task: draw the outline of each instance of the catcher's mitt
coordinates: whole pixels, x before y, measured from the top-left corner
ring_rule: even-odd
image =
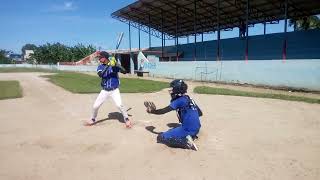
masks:
[[[144,104],[147,109],[148,114],[149,113],[157,109],[156,108],[156,107],[154,103],[150,101],[145,101]]]

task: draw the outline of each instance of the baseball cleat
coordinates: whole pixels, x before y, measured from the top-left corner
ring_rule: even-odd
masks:
[[[198,151],[198,148],[194,142],[191,136],[189,135],[186,137],[187,141],[187,146],[188,148],[193,150]]]

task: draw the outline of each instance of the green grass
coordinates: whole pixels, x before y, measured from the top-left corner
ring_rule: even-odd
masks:
[[[89,75],[80,73],[68,72],[62,72],[52,75],[43,76],[49,78],[49,81],[65,89],[74,93],[95,93],[100,92],[101,88],[100,85],[101,79],[97,76]],[[128,78],[121,78],[120,81],[121,81],[120,90],[123,93],[147,93],[159,91],[169,86],[169,84],[165,82],[154,81],[148,80]]]
[[[121,86],[120,91],[124,93],[150,93],[160,91],[165,88],[167,88],[169,87],[169,83],[165,82],[149,80],[140,79],[126,78],[121,78]]]
[[[0,100],[5,99],[18,98],[22,97],[22,88],[20,86],[18,81],[0,81]]]
[[[46,69],[40,68],[32,68],[16,67],[0,67],[0,73],[4,73],[19,72],[58,72],[55,70]]]
[[[294,101],[298,101],[310,103],[316,103],[320,104],[320,99],[311,98],[298,96],[294,96],[281,94],[265,93],[248,92],[244,91],[233,90],[229,89],[221,88],[216,88],[203,86],[199,86],[194,89],[195,94],[196,93],[203,94],[211,94],[222,95],[241,96],[251,97],[264,98],[279,99],[283,100]]]

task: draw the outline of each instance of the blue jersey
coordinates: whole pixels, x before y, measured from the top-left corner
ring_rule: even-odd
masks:
[[[116,66],[108,66],[104,64],[100,64],[97,69],[97,72],[102,72],[107,68],[104,74],[101,75],[102,80],[101,81],[101,87],[105,90],[112,90],[118,88],[120,83],[118,73],[120,70],[120,68]]]
[[[187,131],[194,133],[198,133],[199,130],[201,126],[199,116],[197,105],[189,97],[185,95],[185,96],[180,97],[171,102],[170,107],[174,109],[175,110],[177,110],[179,119],[182,124],[182,128]]]

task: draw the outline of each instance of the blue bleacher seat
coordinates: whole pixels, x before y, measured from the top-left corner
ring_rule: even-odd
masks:
[[[287,59],[320,59],[320,30],[309,30],[307,31],[303,31],[291,32],[287,33]],[[250,36],[249,39],[249,60],[271,60],[275,59],[279,60],[282,59],[284,33],[275,33],[273,34]],[[221,60],[243,60],[245,57],[245,40],[238,38],[232,38],[228,39],[221,39]],[[197,54],[197,60],[215,60],[217,55],[217,41],[205,41],[204,43],[198,41],[196,50]],[[194,43],[185,44],[179,45],[179,51],[183,52],[183,57],[180,58],[180,60],[189,61],[193,61]],[[164,48],[166,52],[171,53],[176,52],[176,46],[168,46]],[[150,49],[152,50],[161,51],[161,47],[154,47]]]

